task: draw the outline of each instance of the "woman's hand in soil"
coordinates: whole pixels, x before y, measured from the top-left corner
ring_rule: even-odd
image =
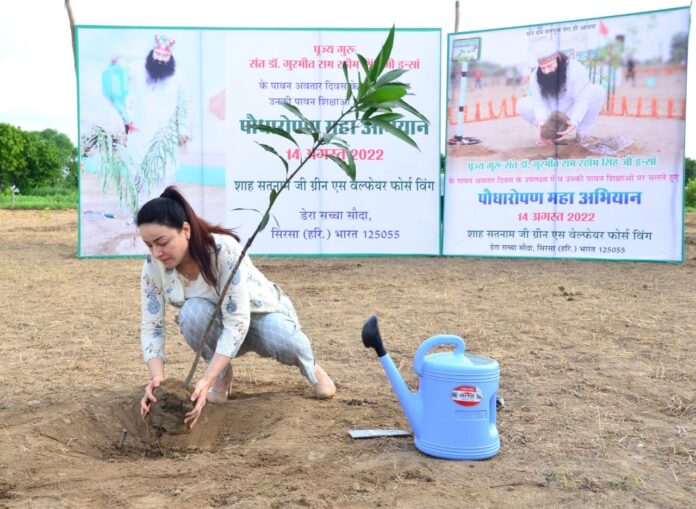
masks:
[[[188,425],[191,430],[194,427],[198,420],[207,401],[207,394],[212,384],[212,380],[208,380],[204,378],[198,381],[191,396],[191,401],[195,402],[193,410],[185,414],[184,423]]]
[[[144,396],[141,401],[141,405],[140,410],[141,419],[145,419],[149,413],[150,409],[150,404],[158,402],[153,392],[155,388],[159,387],[161,383],[165,379],[162,377],[155,377],[150,381],[146,387]]]

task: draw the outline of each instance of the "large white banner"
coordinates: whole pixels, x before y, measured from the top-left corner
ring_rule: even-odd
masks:
[[[684,123],[686,91],[686,53],[690,15],[687,8],[648,13],[473,33],[449,35],[450,79],[448,89],[448,115],[443,254],[452,255],[679,261],[683,258]]]
[[[439,54],[440,34],[436,31],[399,31],[387,69],[408,69],[403,79],[414,92],[405,99],[430,120],[429,124],[414,117],[395,122],[395,126],[408,133],[419,144],[420,152],[379,128],[359,126],[353,116],[344,117],[335,131],[336,135],[349,141],[357,167],[357,179],[353,183],[328,156],[346,157],[340,148],[328,146],[319,150],[274,205],[274,218],[254,243],[251,252],[269,254],[439,254]],[[264,210],[272,189],[279,190],[285,178],[285,168],[276,156],[262,150],[253,140],[272,145],[289,162],[291,170],[308,155],[312,140],[308,136],[296,135],[300,148],[278,136],[262,134],[249,127],[254,123],[279,127],[291,132],[302,123],[279,104],[284,102],[297,106],[318,130],[325,131],[351,104],[346,98],[346,83],[341,67],[346,61],[353,87],[357,89],[358,53],[370,59],[376,56],[387,34],[383,31],[293,30],[229,33],[227,37],[227,76],[228,160],[231,164],[227,189],[227,224],[240,225],[243,238],[249,236],[260,219],[260,213],[249,209]]]
[[[238,229],[244,241],[262,218],[251,209],[265,210],[270,193],[285,179],[285,169],[277,158],[261,149],[256,142],[274,146],[294,170],[311,145],[311,137],[296,135],[301,148],[249,128],[251,121],[292,128],[282,101],[295,105],[323,131],[348,107],[341,63],[347,62],[352,80],[357,83],[358,53],[374,59],[387,36],[388,30],[223,30],[96,27],[77,27],[80,155],[79,255],[83,257],[141,255],[146,252],[132,220],[139,207],[173,183],[206,220]],[[355,118],[345,118],[336,134],[351,144],[357,167],[357,182],[353,183],[326,155],[345,156],[337,150],[323,149],[298,173],[298,178],[277,200],[270,223],[254,244],[253,252],[269,254],[435,254],[439,253],[439,124],[440,30],[397,30],[388,69],[409,69],[402,79],[411,84],[413,94],[404,98],[431,120],[427,124],[413,117],[396,124],[418,142],[420,152],[381,130],[367,130],[354,123]]]

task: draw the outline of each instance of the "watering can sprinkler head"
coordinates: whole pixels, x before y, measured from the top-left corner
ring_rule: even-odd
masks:
[[[364,324],[362,330],[362,339],[363,343],[366,348],[374,348],[379,358],[385,356],[387,353],[383,345],[379,330],[377,317],[373,315]]]

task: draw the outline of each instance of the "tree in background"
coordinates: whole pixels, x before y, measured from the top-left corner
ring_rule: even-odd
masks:
[[[688,158],[686,158],[685,162],[684,181],[685,185],[684,200],[684,205],[687,207],[696,207],[696,160]]]
[[[26,163],[26,171],[19,176],[14,184],[21,190],[28,190],[39,187],[57,185],[62,181],[61,166],[58,149],[50,142],[42,139],[39,132],[23,132],[24,140],[24,155]]]
[[[696,160],[687,157],[685,160],[685,171],[684,180],[685,184],[692,180],[696,179]]]
[[[25,143],[22,131],[18,128],[9,124],[4,123],[0,123],[0,189],[4,189],[12,185],[16,185],[16,181],[21,174],[25,172],[26,166],[26,160],[24,156],[24,149]]]
[[[22,194],[29,194],[33,188],[52,186],[73,189],[77,188],[77,150],[67,136],[52,129],[47,129],[43,131],[23,131],[19,128],[5,123],[0,123],[0,191],[15,185]]]
[[[77,149],[68,136],[53,129],[45,129],[39,133],[42,139],[54,145],[58,152],[61,168],[61,175],[63,178],[63,183],[66,188],[73,189],[77,188],[78,182],[78,164]]]

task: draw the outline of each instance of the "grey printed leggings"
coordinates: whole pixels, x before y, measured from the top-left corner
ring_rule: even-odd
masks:
[[[239,356],[251,351],[263,357],[272,358],[285,365],[298,367],[303,375],[313,384],[317,382],[314,372],[314,359],[310,343],[300,326],[294,307],[287,297],[283,295],[281,312],[251,314],[249,330],[237,354]],[[193,350],[197,350],[206,327],[215,308],[214,304],[202,298],[192,298],[185,301],[177,317],[177,322],[186,341]],[[216,346],[223,329],[221,313],[219,311],[201,356],[209,363],[215,351]],[[227,372],[229,366],[220,375],[221,379]]]

